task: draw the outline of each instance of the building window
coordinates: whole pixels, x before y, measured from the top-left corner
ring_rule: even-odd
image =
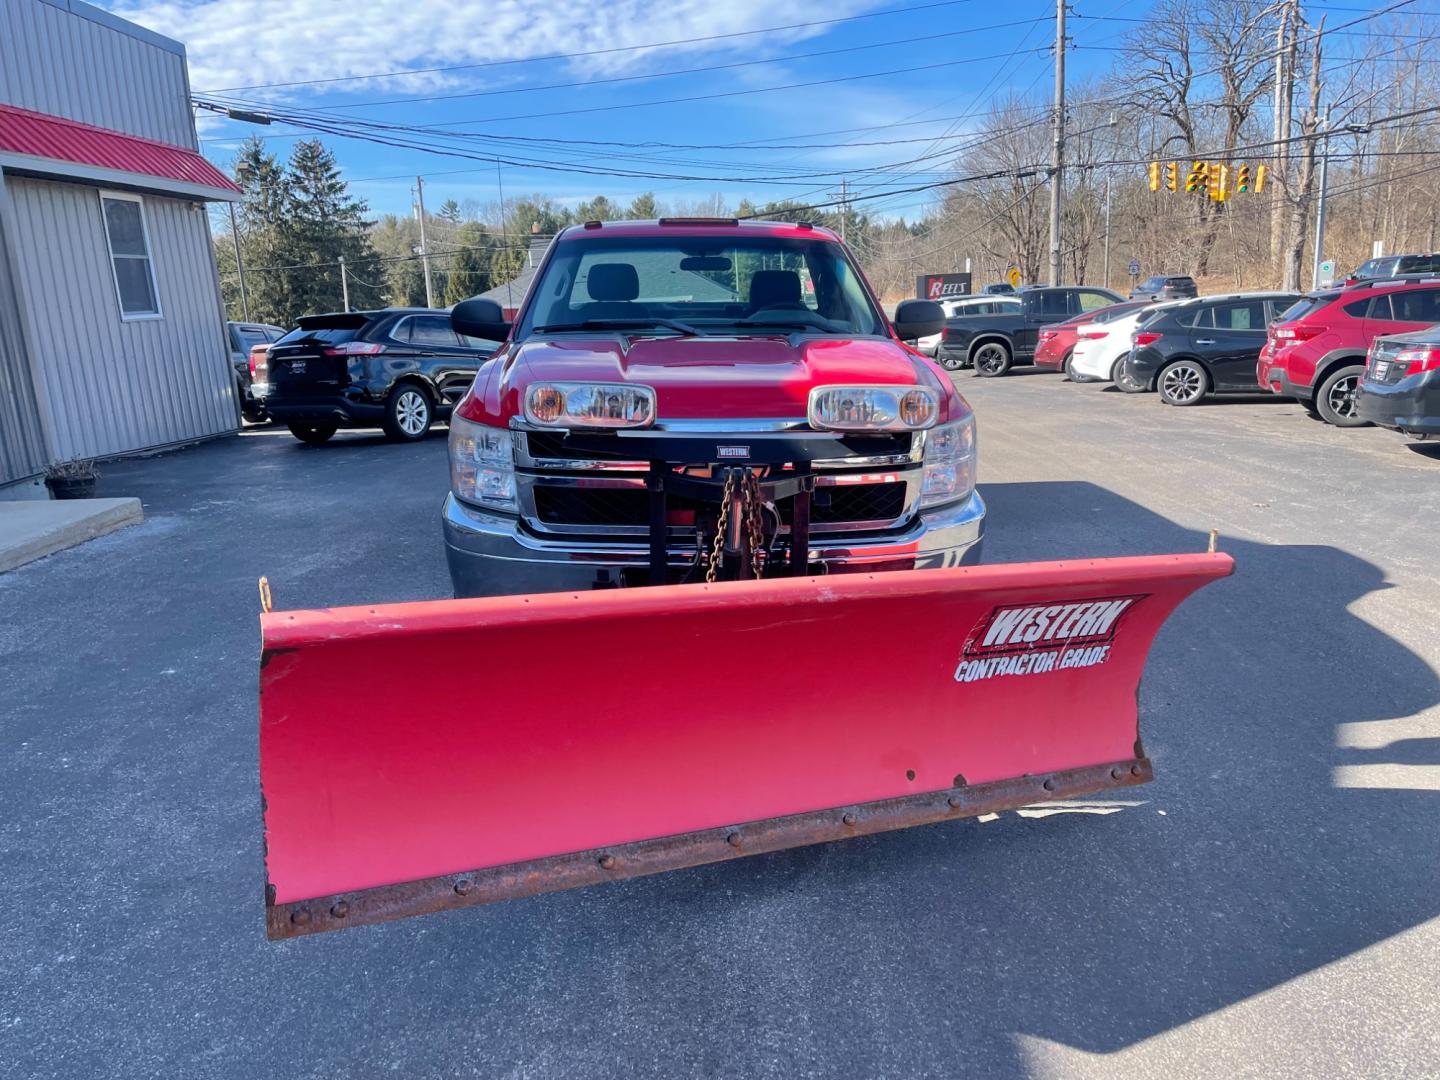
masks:
[[[161,313],[150,254],[142,199],[138,196],[113,192],[101,192],[101,202],[109,250],[122,318],[128,320],[160,317]]]

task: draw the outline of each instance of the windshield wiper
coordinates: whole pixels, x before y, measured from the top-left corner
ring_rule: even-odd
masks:
[[[658,328],[669,329],[685,336],[704,336],[702,331],[686,323],[676,320],[646,317],[640,318],[606,319],[592,319],[570,324],[552,324],[536,327],[535,333],[548,333],[585,330],[638,330]]]

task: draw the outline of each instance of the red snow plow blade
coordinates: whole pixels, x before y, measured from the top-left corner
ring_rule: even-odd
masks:
[[[1147,651],[1160,625],[1188,594],[1234,568],[1224,553],[978,567],[270,613],[262,616],[260,755],[266,841],[268,934],[281,938],[579,886],[1139,784],[1152,777],[1139,741],[1136,693]]]

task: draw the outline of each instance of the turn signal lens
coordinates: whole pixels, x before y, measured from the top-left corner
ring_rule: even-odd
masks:
[[[457,414],[452,416],[449,427],[449,450],[452,490],[457,498],[494,509],[514,512],[516,508],[513,435],[508,429],[496,428],[466,420]]]
[[[974,487],[975,477],[975,423],[972,415],[962,421],[937,427],[924,433],[924,467],[920,506],[926,508],[957,501],[969,496]]]
[[[656,395],[651,387],[642,385],[574,383],[543,383],[530,386],[525,398],[525,415],[527,420],[537,425],[555,427],[603,428],[607,429],[645,427],[654,423]]]
[[[922,430],[932,427],[938,418],[940,398],[935,390],[920,387],[860,386],[856,387],[820,387],[812,390],[809,399],[808,416],[810,425],[817,429],[853,431],[891,431]]]
[[[1138,331],[1132,334],[1132,343],[1136,346],[1148,346],[1161,339],[1163,336],[1160,332],[1146,331]]]

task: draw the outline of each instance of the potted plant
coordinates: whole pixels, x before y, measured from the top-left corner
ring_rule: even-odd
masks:
[[[93,497],[99,473],[94,461],[90,459],[78,459],[60,463],[47,467],[45,482],[54,499],[80,499]]]

